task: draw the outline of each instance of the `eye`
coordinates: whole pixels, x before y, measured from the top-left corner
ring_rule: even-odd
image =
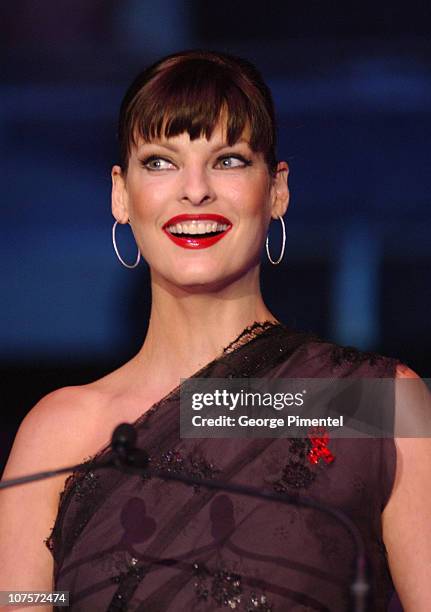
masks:
[[[168,170],[175,166],[168,160],[162,157],[153,155],[141,161],[142,166],[148,170],[153,171]]]
[[[243,167],[250,166],[252,162],[241,155],[237,154],[233,155],[226,155],[218,158],[216,166],[223,168],[239,168]]]

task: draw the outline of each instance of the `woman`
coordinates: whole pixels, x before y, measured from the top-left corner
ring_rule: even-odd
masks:
[[[152,465],[185,474],[236,482],[288,493],[302,493],[345,511],[354,521],[363,535],[371,567],[372,610],[385,610],[392,591],[388,565],[406,611],[431,610],[430,564],[431,560],[430,494],[426,486],[430,469],[430,444],[425,440],[392,439],[330,440],[329,451],[334,461],[310,462],[310,439],[180,439],[178,421],[179,379],[191,377],[414,377],[418,376],[394,359],[343,348],[285,327],[266,307],[259,286],[260,259],[271,218],[281,223],[289,202],[287,162],[276,162],[274,113],[271,96],[256,69],[246,61],[222,54],[191,50],[164,58],[141,74],[128,90],[121,109],[119,128],[121,160],[112,170],[112,210],[114,217],[114,249],[117,224],[130,223],[138,248],[151,270],[152,307],[147,335],[139,353],[116,371],[86,386],[63,388],[43,398],[21,424],[3,477],[7,478],[56,466],[74,464],[96,455],[90,469],[73,474],[64,485],[63,476],[1,493],[1,556],[8,561],[0,570],[0,589],[50,590],[52,583],[57,590],[70,590],[73,610],[211,610],[223,607],[240,610],[349,610],[348,590],[354,553],[348,533],[330,517],[309,509],[265,503],[260,500],[137,476],[94,466],[113,455],[108,441],[115,426],[123,421],[134,422],[139,446],[148,450]],[[48,544],[55,561],[43,543],[54,525]]]

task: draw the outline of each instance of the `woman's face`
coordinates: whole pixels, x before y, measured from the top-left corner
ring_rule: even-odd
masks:
[[[288,202],[287,177],[287,164],[280,162],[276,177],[271,177],[262,154],[253,152],[250,147],[248,130],[245,130],[239,141],[232,146],[227,145],[223,126],[219,125],[214,130],[209,141],[204,137],[191,141],[187,132],[175,137],[147,142],[139,140],[131,152],[127,174],[122,174],[120,167],[114,166],[112,173],[113,183],[113,215],[122,224],[129,220],[142,255],[150,266],[153,280],[162,279],[176,286],[186,288],[217,288],[236,280],[258,266],[270,219],[285,212]]]

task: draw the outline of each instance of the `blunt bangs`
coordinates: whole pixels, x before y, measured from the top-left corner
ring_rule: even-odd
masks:
[[[274,114],[271,95],[256,69],[245,60],[217,53],[191,51],[168,57],[141,73],[130,87],[123,101],[120,113],[119,131],[121,166],[126,171],[132,146],[137,144],[138,136],[147,142],[157,139],[174,137],[187,131],[191,140],[203,137],[209,140],[214,130],[221,120],[226,131],[227,144],[231,146],[238,141],[246,128],[250,128],[250,146],[254,152],[262,152],[271,173],[276,168]]]

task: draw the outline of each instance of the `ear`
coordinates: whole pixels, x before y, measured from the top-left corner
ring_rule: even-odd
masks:
[[[288,164],[284,161],[280,161],[277,165],[276,173],[272,180],[273,180],[272,189],[271,215],[275,220],[279,216],[283,216],[288,208],[289,200],[288,178],[289,170]]]
[[[112,194],[111,198],[112,204],[112,214],[118,222],[124,224],[128,222],[129,218],[128,195],[126,187],[125,180],[121,167],[117,165],[114,165],[111,172],[112,184]]]

